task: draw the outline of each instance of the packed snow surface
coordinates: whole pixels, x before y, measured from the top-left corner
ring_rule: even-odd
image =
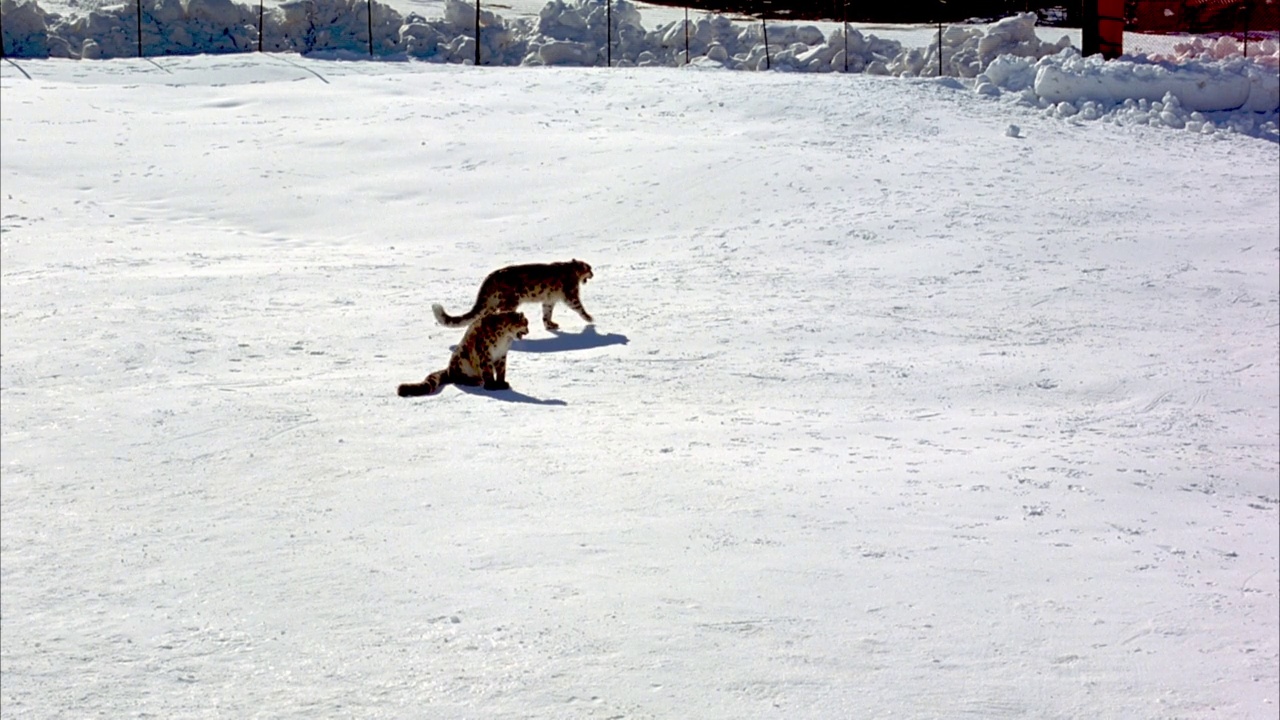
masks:
[[[0,69],[0,323],[0,697],[5,717],[323,718],[1275,718],[1280,693],[1278,479],[1280,471],[1280,145],[1237,133],[1177,132],[1130,122],[1082,122],[1031,103],[994,101],[954,79],[661,68],[486,68],[259,53],[111,60],[19,60]],[[510,391],[457,390],[407,401],[394,388],[442,367],[462,331],[436,325],[429,304],[465,310],[485,274],[505,264],[575,259],[591,262],[596,276],[581,291],[594,326],[559,307],[555,334],[527,307],[534,331],[509,354]]]

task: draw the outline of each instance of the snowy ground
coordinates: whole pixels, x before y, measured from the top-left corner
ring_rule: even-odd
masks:
[[[1280,698],[1277,503],[1280,492],[1280,150],[1274,141],[1061,119],[934,80],[664,69],[592,70],[323,61],[269,54],[85,62],[23,61],[0,72],[2,219],[0,697],[5,717],[1275,718]],[[511,392],[458,391],[410,401],[394,388],[442,366],[461,332],[436,326],[429,303],[464,309],[484,274],[502,264],[575,258],[595,266],[583,297],[595,327],[561,308],[562,336],[535,329],[510,357]]]

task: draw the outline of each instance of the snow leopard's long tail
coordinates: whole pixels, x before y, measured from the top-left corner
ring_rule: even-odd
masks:
[[[484,309],[484,304],[477,300],[473,308],[466,313],[460,316],[454,316],[447,314],[442,305],[437,303],[432,305],[432,310],[439,324],[448,327],[463,327],[468,325],[477,317],[481,314]]]
[[[446,369],[429,374],[421,383],[405,383],[398,386],[397,392],[400,397],[411,397],[435,394],[444,385],[450,382],[448,370]]]

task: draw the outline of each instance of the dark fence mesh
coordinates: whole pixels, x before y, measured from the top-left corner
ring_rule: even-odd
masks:
[[[1085,20],[1085,3],[1097,0],[1080,0],[1057,4],[1019,0],[956,0],[874,4],[850,0],[671,0],[671,4],[685,5],[698,11],[783,20],[846,20],[852,22],[916,23],[988,21],[1024,12],[1037,12],[1042,24],[1080,27]],[[1239,53],[1261,52],[1265,42],[1280,40],[1280,0],[1125,0],[1125,52],[1173,56],[1178,46],[1192,42],[1187,35],[1206,36],[1200,44],[1216,43],[1220,53],[1229,52],[1227,45],[1234,42]]]
[[[1057,5],[1025,0],[956,0],[874,4],[855,0],[672,0],[668,3],[658,0],[660,4],[685,5],[698,11],[750,16],[756,18],[787,20],[818,20],[883,23],[926,23],[945,22],[958,23],[970,20],[993,20],[1024,12],[1037,12],[1042,18],[1055,20],[1065,25],[1079,24],[1080,1]]]
[[[968,21],[986,22],[1030,11],[1040,16],[1040,24],[1082,27],[1087,0],[1057,6],[1022,0],[941,0],[879,5],[851,0],[651,0],[634,4],[594,0],[562,17],[563,3],[545,3],[530,13],[529,2],[520,3],[520,33],[498,19],[518,3],[483,0],[481,12],[465,0],[248,0],[128,0],[100,8],[83,22],[68,23],[37,9],[34,3],[5,2],[4,53],[24,57],[78,57],[87,58],[180,55],[207,52],[331,52],[385,56],[403,52],[414,58],[444,62],[476,62],[487,65],[542,64],[674,64],[704,55],[740,68],[765,69],[799,39],[811,46],[822,42],[788,35],[813,32],[805,23],[822,20],[857,23],[959,24]],[[1125,52],[1184,58],[1188,44],[1212,45],[1212,54],[1272,55],[1280,38],[1280,0],[1126,0],[1114,3],[1112,27],[1125,24]],[[535,32],[556,42],[528,42]],[[767,37],[769,52],[752,48]],[[661,30],[661,42],[653,46],[653,31]]]
[[[644,19],[644,25],[647,30],[661,35],[661,48],[667,55],[645,59],[658,64],[682,64],[705,56],[710,52],[716,60],[726,61],[736,53],[742,53],[747,44],[761,38],[763,29],[760,19],[730,12],[712,18],[713,10],[696,7],[687,3],[679,6],[639,2],[635,5]],[[613,51],[622,50],[621,56],[626,56],[627,44],[634,41],[629,31],[615,32],[617,44]],[[766,62],[761,52],[759,57],[752,58],[753,63]]]

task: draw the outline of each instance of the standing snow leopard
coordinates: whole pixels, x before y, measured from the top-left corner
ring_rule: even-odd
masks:
[[[504,267],[490,273],[482,283],[473,307],[461,316],[448,316],[441,304],[432,304],[432,310],[439,323],[448,327],[462,327],[484,313],[515,310],[523,303],[537,302],[542,304],[544,326],[549,330],[556,330],[560,327],[552,320],[552,312],[557,301],[561,301],[577,312],[587,323],[593,322],[591,315],[583,308],[579,295],[580,285],[593,277],[592,268],[585,262],[575,259],[567,262],[515,265]]]

